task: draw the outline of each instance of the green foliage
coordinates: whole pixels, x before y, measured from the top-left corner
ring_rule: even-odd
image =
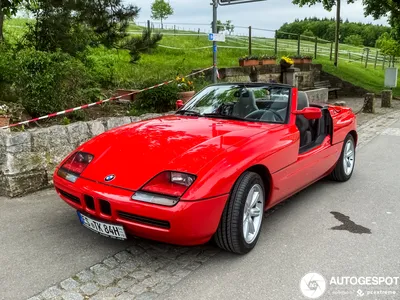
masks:
[[[228,31],[229,35],[230,35],[234,32],[235,26],[233,25],[231,20],[228,20],[226,23],[225,29]]]
[[[311,6],[316,4],[318,3],[322,3],[322,4],[326,10],[331,11],[334,5],[335,7],[336,3],[336,0],[292,0],[292,3],[300,6],[301,7],[307,5]],[[354,0],[347,0],[347,3],[353,3],[356,1]]]
[[[398,41],[394,40],[390,34],[386,33],[385,33],[377,40],[376,45],[376,47],[380,49],[383,54],[393,56],[400,56],[400,45]]]
[[[6,43],[2,43],[0,46],[0,101],[7,102],[16,102],[17,98],[16,97],[15,91],[13,87],[13,82],[15,71],[15,65],[14,60],[13,53],[10,49],[10,45]]]
[[[311,37],[315,37],[314,33],[310,29],[306,29],[303,33],[302,35],[304,36]]]
[[[68,117],[64,117],[61,122],[62,125],[68,125],[72,122],[71,121]]]
[[[120,0],[106,0],[98,1],[92,0],[88,1],[82,0],[73,1],[43,0],[39,0],[27,6],[27,9],[34,14],[36,22],[28,25],[28,31],[25,36],[26,43],[22,46],[34,47],[36,50],[53,52],[58,49],[77,57],[77,53],[85,51],[88,46],[103,45],[108,48],[112,48],[116,47],[120,41],[127,37],[127,29],[131,20],[138,14],[139,10],[136,6],[131,5],[127,6],[123,5]]]
[[[139,14],[140,10],[136,5],[124,5],[122,0],[103,0],[99,1],[95,0],[77,0],[75,9],[78,13],[75,20],[80,24],[85,24],[92,29],[96,36],[95,42],[109,48],[114,48],[118,46],[118,43],[128,36],[127,30],[129,26],[129,22],[134,20],[135,17]]]
[[[135,115],[139,112],[154,112],[158,113],[167,112],[175,109],[175,105],[178,98],[179,89],[177,85],[171,84],[170,85],[166,85],[140,93],[133,104],[133,110],[131,111],[131,115]],[[158,83],[158,81],[151,80],[144,82],[143,87],[147,87],[152,86]]]
[[[159,20],[161,21],[161,25],[163,25],[163,20],[167,19],[169,15],[173,15],[174,11],[172,7],[169,2],[167,2],[164,0],[156,0],[152,3],[151,10],[152,14],[151,17],[152,19]]]
[[[355,46],[363,46],[364,42],[363,38],[359,35],[358,34],[354,34],[354,35],[347,36],[344,41],[347,44]]]
[[[330,19],[326,18],[322,19],[314,18],[306,18],[303,20],[296,20],[291,23],[286,23],[279,29],[278,38],[289,39],[294,39],[293,35],[285,34],[281,32],[287,32],[296,35],[301,34],[305,35],[304,32],[312,32],[316,37],[330,41],[334,41],[335,37],[335,19]],[[358,35],[362,37],[364,46],[374,47],[377,39],[384,33],[391,31],[390,27],[384,27],[386,26],[349,22],[347,21],[343,22],[340,27],[340,42],[345,43],[346,39],[351,36]]]
[[[365,8],[365,15],[370,15],[377,19],[384,17],[389,17],[389,22],[393,30],[394,35],[393,38],[398,41],[400,41],[400,2],[397,0],[362,0]]]
[[[31,49],[27,49],[16,53],[15,60],[15,72],[14,82],[19,100],[30,115],[34,117],[61,110],[77,106],[87,102],[91,98],[96,98],[92,95],[88,96],[85,92],[86,89],[96,86],[89,78],[87,71],[84,65],[79,61],[66,54],[60,52],[48,53]]]
[[[1,0],[0,3],[0,42],[4,41],[3,40],[3,25],[5,17],[11,17],[11,16],[16,14],[20,5],[25,1],[21,0]]]
[[[156,48],[158,44],[162,39],[163,35],[158,33],[152,34],[150,30],[144,29],[142,36],[136,36],[131,38],[125,43],[124,48],[128,50],[131,56],[131,63],[135,63],[141,59],[140,53],[149,53]]]

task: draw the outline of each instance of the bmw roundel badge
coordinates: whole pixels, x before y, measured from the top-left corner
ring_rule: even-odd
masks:
[[[109,182],[115,179],[116,176],[114,175],[110,175],[106,176],[104,180],[107,182]]]

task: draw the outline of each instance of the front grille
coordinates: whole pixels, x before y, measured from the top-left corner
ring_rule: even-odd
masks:
[[[77,204],[81,204],[80,198],[71,194],[68,193],[60,189],[58,189],[58,192],[63,196],[69,200]]]
[[[86,195],[85,194],[84,198],[86,205],[87,208],[94,211],[95,209],[94,198],[90,196]]]
[[[105,215],[111,216],[111,206],[109,202],[104,200],[99,200],[100,204],[100,209],[101,213],[103,213]]]
[[[170,224],[168,221],[158,220],[141,216],[130,214],[125,212],[121,212],[119,211],[118,213],[119,217],[123,218],[123,219],[135,221],[135,222],[153,226],[161,228],[169,229],[170,228]]]

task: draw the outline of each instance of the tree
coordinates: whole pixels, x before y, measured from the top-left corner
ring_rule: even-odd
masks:
[[[13,15],[15,15],[17,11],[20,6],[24,1],[22,0],[0,0],[0,43],[3,42],[4,37],[3,36],[3,28],[5,17],[10,17]]]
[[[336,0],[292,0],[292,3],[300,6],[301,7],[305,5],[309,5],[310,6],[314,5],[318,3],[322,3],[323,6],[326,10],[331,11],[334,5],[335,7],[336,3]],[[353,3],[357,0],[346,0],[348,4]],[[382,1],[380,0],[375,0],[378,1]],[[390,1],[392,0],[387,0]]]
[[[399,42],[393,39],[392,37],[389,33],[385,33],[381,35],[381,37],[377,40],[376,44],[376,48],[379,48],[383,54],[391,56],[400,56],[400,46]]]
[[[345,43],[350,45],[357,46],[363,46],[364,42],[363,38],[360,35],[356,34],[355,35],[351,35],[346,37],[344,40]]]
[[[226,22],[226,26],[225,28],[228,32],[230,36],[234,31],[235,27],[234,25],[233,25],[231,20],[229,20]]]
[[[306,29],[303,33],[302,35],[305,36],[309,37],[313,37],[315,36],[313,32],[314,31],[309,30],[311,29]]]
[[[161,27],[163,30],[163,20],[167,20],[168,16],[173,15],[174,11],[169,2],[167,2],[164,0],[155,0],[152,5],[151,8],[152,13],[151,18],[156,20],[160,20],[161,22]]]
[[[75,57],[78,52],[84,51],[88,45],[95,46],[101,44],[108,48],[114,48],[118,47],[118,43],[127,36],[127,29],[130,21],[138,14],[139,10],[136,6],[130,5],[126,6],[121,3],[121,0],[66,0],[62,1],[56,0],[37,0],[26,7],[35,15],[36,23],[28,25],[28,30],[25,36],[25,43],[29,46],[41,51],[53,52],[59,49]]]

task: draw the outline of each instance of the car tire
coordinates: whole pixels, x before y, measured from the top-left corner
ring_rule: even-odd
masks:
[[[354,170],[356,159],[356,147],[354,139],[352,135],[348,134],[344,142],[341,154],[335,168],[330,175],[330,179],[339,182],[346,182],[352,177]]]
[[[249,252],[254,248],[258,241],[262,226],[265,206],[265,189],[262,178],[256,173],[252,172],[246,172],[240,176],[235,184],[223,212],[218,229],[214,236],[214,240],[217,246],[227,251],[239,254],[245,254]]]

